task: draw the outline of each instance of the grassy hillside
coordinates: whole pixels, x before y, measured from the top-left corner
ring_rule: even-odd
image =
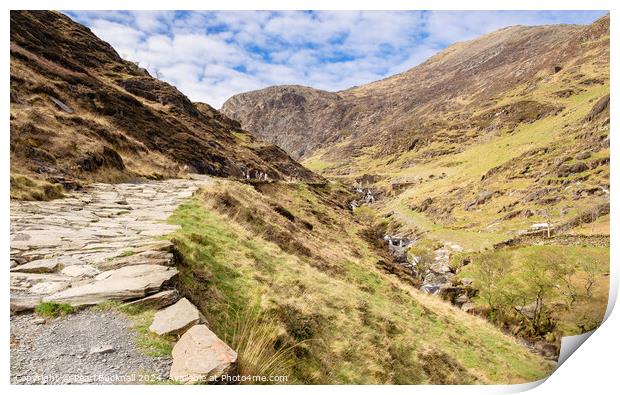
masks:
[[[608,18],[603,18],[589,27],[580,39],[581,50],[557,61],[556,67],[543,67],[526,79],[515,78],[492,93],[487,90],[445,101],[432,113],[436,122],[406,125],[397,137],[410,131],[413,140],[410,145],[400,145],[399,153],[389,154],[381,144],[366,144],[353,155],[333,155],[339,151],[344,152],[356,143],[356,136],[343,134],[339,142],[305,157],[303,164],[327,177],[353,185],[361,183],[374,191],[379,199],[367,207],[379,221],[388,221],[397,234],[411,235],[452,249],[449,264],[457,275],[447,287],[462,287],[460,279],[474,280],[466,289],[477,307],[467,306],[467,310],[488,319],[499,327],[532,341],[559,346],[561,336],[580,333],[596,328],[600,323],[607,305],[609,262],[610,151],[609,54]],[[523,236],[540,223],[550,223],[552,238]],[[367,94],[384,86],[389,79],[360,88]],[[465,43],[436,57],[449,56],[472,44]],[[494,285],[493,295],[489,296],[489,277]],[[405,80],[405,76],[394,76],[394,81]],[[505,241],[512,247],[500,247]],[[532,278],[540,282],[532,285]]]
[[[285,349],[286,358],[292,363],[280,367],[297,383],[508,383],[532,381],[543,377],[551,371],[552,365],[528,350],[484,320],[464,313],[435,297],[425,295],[382,269],[381,261],[386,258],[365,239],[366,229],[354,219],[345,207],[350,194],[333,184],[322,186],[277,183],[250,185],[229,181],[218,181],[177,210],[170,220],[183,228],[173,236],[181,258],[181,278],[184,290],[202,310],[218,335],[230,339],[240,320],[247,320],[249,310],[256,313],[262,325],[269,325],[276,334],[268,348]],[[257,362],[240,351],[242,370],[255,371],[248,366]]]

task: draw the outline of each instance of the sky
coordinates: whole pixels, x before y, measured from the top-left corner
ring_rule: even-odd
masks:
[[[193,101],[202,101],[220,109],[224,101],[235,94],[274,85],[298,84],[331,91],[336,91],[378,80],[414,67],[442,49],[456,42],[468,40],[506,26],[569,23],[588,24],[607,12],[601,11],[274,11],[65,11],[67,15],[90,28],[100,38],[110,43],[122,58],[137,62],[154,76],[174,85]]]

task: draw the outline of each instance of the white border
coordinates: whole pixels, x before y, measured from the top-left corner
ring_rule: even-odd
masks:
[[[616,390],[619,379],[617,367],[620,350],[618,338],[620,331],[620,313],[612,311],[618,291],[618,251],[611,248],[611,258],[612,262],[610,300],[607,312],[609,316],[605,323],[593,333],[585,346],[581,347],[542,385],[535,387],[538,383],[510,386],[346,386],[239,386],[204,387],[200,386],[169,387],[165,386],[115,386],[114,391],[120,394],[131,393],[167,394],[171,391],[198,394],[207,392],[234,393],[285,394],[292,390],[303,393],[312,392],[335,391],[349,393],[368,393],[375,390],[385,390],[394,393],[457,394],[512,393],[537,387],[531,391],[535,394],[560,393],[607,393],[612,389]],[[455,0],[430,0],[408,1],[386,0],[379,1],[361,0],[356,1],[318,0],[312,1],[290,0],[286,1],[264,0],[257,4],[247,0],[206,1],[190,0],[165,1],[161,0],[116,2],[100,0],[81,1],[73,0],[60,1],[48,0],[3,1],[6,8],[1,18],[4,36],[2,55],[4,70],[1,76],[4,88],[9,86],[9,9],[58,9],[62,10],[107,9],[223,9],[231,10],[276,9],[355,9],[396,10],[400,9],[445,10],[578,10],[586,9],[611,10],[612,44],[618,39],[615,9],[619,8],[620,2],[611,0],[512,0],[494,1],[470,0],[466,2]],[[5,90],[2,100],[4,154],[2,158],[2,180],[0,185],[5,201],[0,221],[4,232],[0,251],[6,262],[9,252],[9,156],[7,152],[9,145],[9,95]],[[615,131],[618,125],[616,95],[618,88],[616,73],[618,62],[618,51],[612,46],[611,68],[612,72],[611,87],[611,129]],[[7,387],[9,382],[9,324],[6,318],[2,324],[5,351],[1,359],[4,375],[1,382]],[[67,394],[104,393],[111,389],[104,386],[68,386],[61,389]],[[11,393],[36,393],[56,390],[35,386],[10,386]],[[617,161],[611,160],[611,185],[618,185]],[[617,201],[612,198],[612,229],[618,221]],[[8,297],[8,269],[2,270],[4,296]],[[612,152],[618,151],[616,138],[611,137]],[[617,246],[618,236],[612,231],[612,246]],[[3,308],[4,318],[10,316],[7,302]]]

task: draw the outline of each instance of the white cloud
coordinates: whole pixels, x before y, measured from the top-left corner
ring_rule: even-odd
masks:
[[[138,61],[152,73],[176,86],[192,100],[205,102],[218,107],[233,94],[277,84],[301,84],[334,91],[369,82],[406,70],[422,62],[449,44],[469,39],[502,27],[518,24],[588,23],[604,13],[600,12],[558,12],[500,11],[463,12],[379,11],[322,11],[312,12],[290,11],[199,11],[183,12],[159,11],[69,11],[69,16],[90,27],[101,38],[113,45],[119,54],[129,60]]]

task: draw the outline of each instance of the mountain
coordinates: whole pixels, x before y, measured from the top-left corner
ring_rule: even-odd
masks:
[[[61,183],[68,189],[85,182],[171,177],[188,172],[194,172],[229,177],[255,177],[260,171],[272,179],[289,179],[316,180],[320,178],[297,163],[278,147],[265,143],[242,130],[239,125],[206,104],[192,102],[174,87],[153,77],[137,64],[122,59],[109,44],[96,37],[90,30],[58,12],[42,11],[13,11],[11,15],[10,36],[11,70],[11,161],[12,183],[15,190],[26,189],[22,197],[28,197],[28,186],[44,186],[45,191],[53,191],[48,183]]]
[[[222,113],[241,122],[243,127],[272,142],[276,141],[296,158],[308,158],[320,148],[325,148],[324,157],[333,159],[361,155],[370,147],[381,146],[381,154],[401,153],[429,145],[435,134],[443,133],[457,142],[470,137],[464,134],[486,130],[493,110],[499,108],[507,92],[522,88],[512,96],[515,104],[504,117],[518,117],[521,121],[534,120],[554,113],[559,109],[547,102],[554,102],[557,97],[567,97],[581,90],[559,90],[544,101],[532,102],[517,99],[553,80],[558,84],[570,81],[576,84],[597,84],[605,81],[590,81],[579,73],[580,62],[603,61],[608,55],[608,16],[589,26],[561,25],[528,27],[520,26],[506,28],[473,40],[452,45],[420,65],[403,73],[369,84],[334,93],[298,86],[277,86],[233,96],[222,106]],[[468,122],[473,115],[480,115],[472,120],[475,124]]]
[[[452,45],[421,64],[403,73],[369,84],[333,93],[297,86],[278,86],[232,96],[223,106],[221,111],[261,138],[278,144],[308,167],[329,176],[352,181],[371,180],[376,193],[386,196],[382,208],[385,213],[393,212],[411,227],[429,231],[437,225],[457,230],[455,240],[463,229],[489,233],[493,243],[525,230],[534,222],[554,222],[565,229],[580,224],[596,209],[602,217],[608,212],[609,188],[609,15],[589,25],[516,26],[502,29],[473,40]]]

